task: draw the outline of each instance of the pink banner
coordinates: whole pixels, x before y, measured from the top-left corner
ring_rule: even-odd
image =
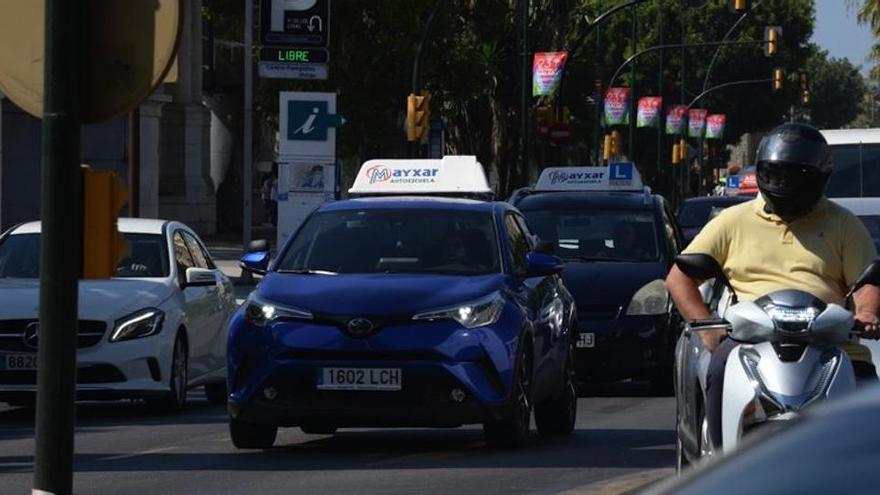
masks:
[[[608,88],[605,97],[605,102],[604,106],[605,112],[605,124],[608,126],[621,125],[625,125],[629,124],[629,118],[631,99],[631,92],[630,88]]]
[[[709,111],[705,109],[691,109],[688,116],[689,126],[688,124],[689,132],[689,137],[696,138],[701,138],[704,136],[706,125],[706,119]]]
[[[638,106],[637,123],[637,127],[652,127],[659,126],[660,120],[660,113],[662,106],[662,97],[644,97],[639,100]]]
[[[536,52],[533,58],[533,96],[553,95],[558,87],[561,76],[561,71],[567,58],[567,52]]]
[[[707,124],[706,135],[707,139],[722,139],[726,125],[726,115],[722,114],[716,114],[707,116]]]
[[[669,107],[668,106],[666,124],[666,134],[673,135],[684,135],[684,127],[686,124],[687,105],[674,105]]]

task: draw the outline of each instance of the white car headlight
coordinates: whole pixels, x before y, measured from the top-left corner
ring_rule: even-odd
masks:
[[[657,279],[645,285],[638,290],[633,297],[626,311],[626,315],[657,315],[666,313],[669,300],[669,294],[662,279]]]
[[[153,335],[160,333],[164,319],[164,312],[156,308],[147,308],[131,314],[116,321],[111,335],[109,341],[113,342],[136,339]]]
[[[244,304],[244,315],[246,320],[252,324],[259,327],[264,327],[273,321],[281,319],[299,319],[310,320],[314,318],[310,311],[285,305],[257,296],[255,291],[248,298]]]
[[[505,302],[500,293],[496,291],[480,299],[452,307],[425,312],[414,316],[413,320],[438,320],[451,319],[456,321],[466,328],[470,329],[493,324],[498,321],[504,306]]]

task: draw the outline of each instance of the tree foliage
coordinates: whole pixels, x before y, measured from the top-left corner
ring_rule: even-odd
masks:
[[[538,140],[533,126],[525,137],[519,133],[521,78],[519,0],[446,0],[424,54],[421,78],[425,89],[431,92],[431,113],[444,119],[449,153],[474,154],[490,169],[501,193],[524,184],[528,178],[520,174],[518,150],[521,138],[529,139],[529,169],[556,164],[591,163],[598,137],[604,130],[598,127],[593,83],[598,79],[605,84],[618,65],[633,51],[631,40],[632,16],[628,10],[621,11],[587,36],[579,51],[571,53],[560,99],[572,112],[574,132],[572,142],[561,149]],[[349,121],[339,135],[339,154],[353,166],[368,158],[402,156],[408,152],[403,131],[406,95],[410,92],[415,48],[435,0],[337,0],[332,3],[330,80],[324,82],[275,80],[259,80],[256,102],[261,121],[277,120],[278,90],[338,91],[339,110]],[[765,0],[740,26],[731,39],[755,43],[722,48],[711,74],[710,84],[770,78],[773,66],[783,66],[791,73],[804,67],[811,52],[807,42],[812,34],[814,10],[812,0]],[[636,10],[637,50],[660,43],[696,43],[719,40],[739,16],[729,13],[725,2],[712,2],[700,9],[688,8],[686,0],[656,0],[644,3]],[[660,52],[644,56],[637,60],[635,82],[625,70],[617,85],[634,85],[636,97],[661,94],[667,104],[689,101],[702,90],[708,64],[716,48],[687,48],[683,61],[680,49],[663,52],[663,71],[659,70]],[[714,92],[700,103],[715,113],[728,114],[727,142],[735,141],[743,132],[767,129],[780,122],[797,99],[797,91],[772,94],[770,82]],[[531,0],[529,27],[531,51],[554,51],[572,47],[588,27],[589,21],[624,0]],[[663,190],[658,174],[668,161],[669,138],[663,136],[660,148],[661,168],[657,169],[657,131],[643,129],[636,132],[634,157],[649,182]],[[207,9],[230,29],[230,37],[241,40],[240,2],[229,0],[204,0]],[[760,42],[767,24],[784,26],[781,54],[777,59],[765,59]]]
[[[817,127],[831,129],[843,127],[851,123],[859,114],[862,108],[864,95],[867,89],[858,67],[853,65],[848,59],[830,58],[827,52],[814,47],[814,51],[807,64],[807,73],[810,79],[809,86],[812,94],[810,106],[811,123]]]

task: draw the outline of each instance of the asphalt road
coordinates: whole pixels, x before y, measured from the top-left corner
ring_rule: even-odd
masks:
[[[76,494],[224,494],[228,493],[409,494],[482,494],[555,493],[600,494],[621,493],[673,473],[673,398],[641,397],[638,389],[621,391],[626,395],[581,398],[576,434],[562,438],[542,438],[534,431],[529,447],[519,450],[497,450],[486,447],[479,427],[451,429],[372,429],[342,430],[334,436],[305,435],[298,429],[282,429],[274,448],[263,451],[237,451],[229,441],[224,407],[208,404],[198,391],[190,394],[191,403],[182,414],[161,413],[136,402],[88,403],[79,404],[74,483]],[[27,494],[32,486],[33,438],[33,411],[0,407],[0,494]]]

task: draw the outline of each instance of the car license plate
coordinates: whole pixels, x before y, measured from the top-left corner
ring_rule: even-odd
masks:
[[[0,370],[37,370],[38,354],[0,354]]]
[[[577,343],[577,348],[591,348],[595,347],[595,333],[580,333]]]
[[[396,391],[401,390],[402,378],[402,371],[398,368],[321,368],[318,374],[317,389],[324,390],[386,391]]]

